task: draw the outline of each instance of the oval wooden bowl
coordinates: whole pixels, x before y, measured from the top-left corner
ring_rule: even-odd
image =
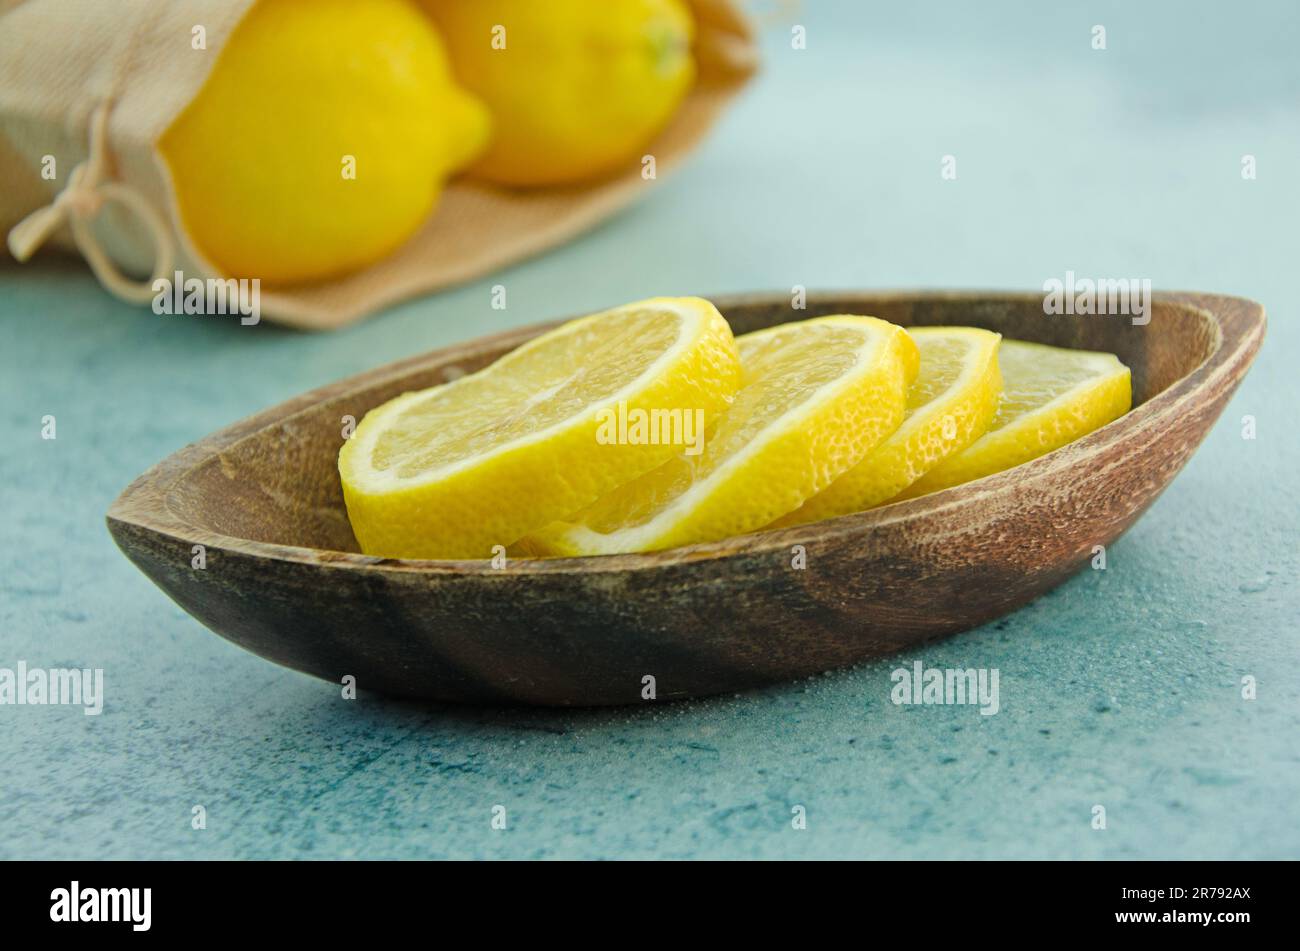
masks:
[[[107,513],[109,530],[124,553],[183,608],[214,631],[265,658],[337,683],[352,674],[361,688],[400,696],[462,702],[598,705],[642,702],[643,677],[654,676],[658,700],[719,693],[820,673],[979,625],[1029,602],[1088,563],[1094,545],[1109,545],[1139,517],[1190,457],[1240,382],[1262,341],[1266,322],[1260,305],[1240,298],[1190,293],[1156,294],[1149,325],[1136,327],[1126,316],[1044,316],[1040,294],[847,291],[810,298],[806,310],[792,311],[788,294],[720,298],[716,303],[738,334],[795,319],[840,312],[875,315],[905,325],[975,325],[1015,338],[1116,353],[1133,370],[1134,410],[1084,439],[1017,468],[935,494],[820,523],[654,553],[543,561],[511,560],[500,570],[483,561],[404,561],[361,555],[346,518],[336,467],[344,416],[356,418],[387,399],[479,368],[553,324],[504,333],[392,364],[312,392],[231,426],[175,453],[130,484]],[[195,545],[204,545],[206,568],[194,569]],[[804,546],[806,569],[793,568],[796,546]]]

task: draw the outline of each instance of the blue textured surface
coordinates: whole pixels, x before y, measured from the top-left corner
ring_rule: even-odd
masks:
[[[766,70],[697,157],[639,206],[569,246],[478,283],[406,305],[337,335],[311,336],[213,318],[162,318],[109,300],[80,266],[59,262],[0,268],[3,540],[0,544],[0,665],[103,667],[108,698],[98,718],[68,707],[0,706],[0,857],[787,856],[1300,857],[1300,658],[1297,649],[1297,439],[1296,213],[1300,208],[1300,37],[1294,5],[1094,4],[1068,8],[907,5],[907,11],[807,3],[808,50],[789,50],[787,23],[765,34]],[[272,666],[212,636],[164,597],[115,550],[103,526],[104,510],[127,481],[169,452],[227,423],[306,389],[399,357],[488,332],[646,296],[790,287],[975,286],[1035,288],[1070,267],[1081,275],[1150,277],[1158,287],[1212,290],[1260,298],[1272,316],[1266,348],[1223,419],[1171,489],[1109,554],[1109,561],[1004,620],[894,660],[740,697],[609,713],[426,708],[369,697],[346,703],[336,687]],[[918,659],[935,666],[998,667],[1002,710],[890,704],[890,670]],[[507,285],[509,310],[491,310],[489,286]],[[1091,24],[1107,26],[1108,50],[1090,49]],[[958,180],[940,180],[941,155],[957,156]],[[1258,180],[1240,178],[1242,154],[1258,156]],[[39,438],[44,414],[58,417],[58,440]],[[1242,700],[1240,679],[1258,677],[1258,700]],[[1107,807],[1108,829],[1090,828],[1094,804]],[[206,806],[207,829],[191,829],[192,805]],[[507,807],[507,830],[490,827],[495,804]],[[1257,417],[1258,438],[1241,438],[1244,414]],[[807,808],[807,830],[791,828],[794,805]]]

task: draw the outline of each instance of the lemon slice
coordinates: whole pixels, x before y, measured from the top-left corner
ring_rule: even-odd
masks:
[[[944,461],[904,491],[898,498],[911,498],[976,479],[1022,464],[1064,445],[1125,414],[1131,407],[1131,371],[1113,354],[1061,348],[1005,339],[998,350],[1004,389],[999,406],[987,432],[965,450]]]
[[[875,318],[837,315],[783,325],[737,338],[745,380],[731,407],[719,419],[700,455],[681,453],[663,465],[622,486],[579,514],[533,535],[528,545],[537,554],[570,556],[654,550],[755,531],[795,508],[827,485],[897,427],[903,418],[907,386],[917,373],[918,357],[915,344],[901,328]]]
[[[920,372],[909,390],[904,424],[859,462],[795,511],[772,524],[774,529],[861,511],[892,498],[950,456],[962,451],[986,431],[997,408],[1002,387],[997,356],[1000,334],[967,327],[928,327],[909,330],[920,354]]]
[[[659,440],[606,438],[615,411],[623,418],[662,409],[709,424],[728,404],[742,382],[737,349],[729,327],[711,303],[699,298],[654,298],[571,321],[523,345],[482,370],[442,386],[403,395],[369,412],[340,452],[339,467],[349,518],[363,553],[410,558],[479,558],[595,501],[600,496],[671,458],[682,446]]]

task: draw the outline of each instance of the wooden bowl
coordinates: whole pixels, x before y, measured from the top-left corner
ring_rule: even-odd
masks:
[[[871,314],[905,325],[974,325],[1009,337],[1116,353],[1132,370],[1135,407],[1129,414],[1080,440],[1017,468],[927,496],[832,520],[655,553],[537,561],[408,561],[361,555],[346,518],[336,465],[344,422],[407,390],[423,388],[480,368],[553,324],[516,330],[401,361],[312,392],[235,424],[175,453],[130,484],[108,511],[108,527],[121,550],[175,601],[212,630],[263,657],[336,683],[351,674],[359,687],[397,696],[461,702],[600,705],[642,702],[644,678],[653,675],[657,699],[706,695],[812,675],[970,628],[1022,606],[1089,563],[1095,545],[1109,545],[1138,518],[1186,462],[1240,383],[1265,334],[1263,307],[1244,299],[1196,293],[1156,294],[1149,324],[1138,327],[1124,316],[1046,316],[1037,293],[846,292],[810,298],[805,310],[793,311],[787,294],[728,297],[715,301],[737,333],[827,313]],[[806,568],[793,568],[797,545],[805,552]],[[205,568],[194,568],[198,545],[204,546]]]

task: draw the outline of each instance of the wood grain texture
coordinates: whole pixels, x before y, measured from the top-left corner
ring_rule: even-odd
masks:
[[[317,390],[244,420],[172,455],[133,482],[108,511],[108,528],[124,553],[182,607],[218,634],[268,659],[337,683],[350,673],[362,688],[400,696],[463,702],[599,705],[641,702],[642,677],[654,675],[659,700],[731,691],[826,671],[978,625],[1023,605],[1089,563],[1094,545],[1109,545],[1139,517],[1191,456],[1245,374],[1264,337],[1263,307],[1244,299],[1196,293],[1157,293],[1149,325],[1136,327],[1124,316],[1045,316],[1038,293],[843,292],[810,297],[806,310],[792,311],[785,293],[718,298],[715,302],[738,334],[794,319],[841,312],[875,315],[905,325],[974,325],[1014,338],[1114,352],[1133,369],[1134,410],[1093,434],[1020,467],[935,494],[832,520],[654,553],[543,561],[511,560],[503,570],[482,561],[405,561],[361,555],[346,519],[336,467],[344,415],[356,417],[393,396],[473,371],[554,324],[525,328],[411,358]],[[206,546],[206,569],[191,568],[193,545]],[[792,568],[794,546],[805,546],[807,568]]]

